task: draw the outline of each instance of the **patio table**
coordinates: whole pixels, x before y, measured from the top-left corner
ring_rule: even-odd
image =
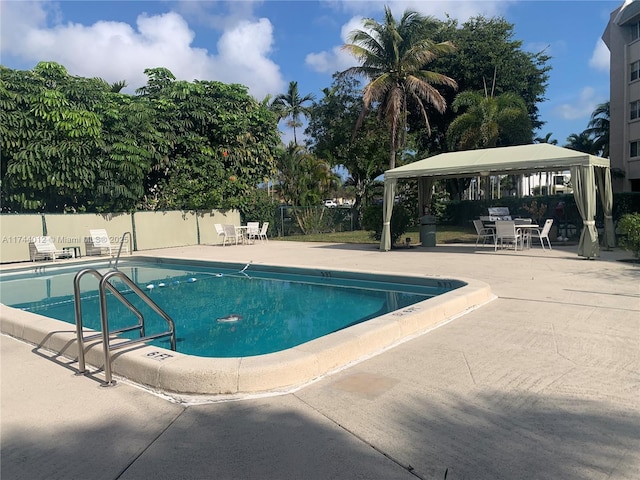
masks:
[[[530,240],[531,236],[530,233],[532,229],[538,229],[541,227],[537,224],[530,223],[532,224],[516,224],[516,229],[519,230],[522,236],[521,244],[524,249],[525,241],[526,239],[527,248],[530,248]]]

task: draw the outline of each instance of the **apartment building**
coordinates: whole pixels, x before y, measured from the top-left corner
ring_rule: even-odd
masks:
[[[612,173],[612,186],[615,192],[630,191],[640,192],[640,0],[628,0],[611,13],[610,19],[602,37],[610,52],[610,158]]]

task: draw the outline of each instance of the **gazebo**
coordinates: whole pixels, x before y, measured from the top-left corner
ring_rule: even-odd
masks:
[[[615,236],[612,215],[613,198],[610,173],[610,160],[550,144],[534,144],[443,153],[399,167],[385,171],[384,177],[383,225],[380,250],[387,251],[391,248],[390,224],[398,179],[418,179],[420,211],[429,204],[434,180],[439,179],[495,175],[516,175],[546,171],[570,170],[571,174],[575,201],[584,225],[578,247],[578,255],[591,258],[599,255],[598,233],[595,225],[596,203],[596,190],[600,194],[605,222],[605,237],[607,248],[615,246]]]

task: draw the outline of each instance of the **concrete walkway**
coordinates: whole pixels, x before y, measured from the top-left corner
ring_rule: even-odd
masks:
[[[447,468],[449,479],[640,479],[640,265],[617,261],[630,256],[622,251],[602,252],[601,260],[584,260],[575,255],[576,246],[512,252],[462,245],[445,245],[430,249],[412,248],[383,253],[370,246],[337,245],[271,241],[265,244],[225,247],[200,246],[141,253],[148,255],[304,266],[414,272],[437,277],[469,277],[488,282],[498,299],[429,333],[288,394],[206,404],[178,404],[122,382],[111,388],[101,388],[97,378],[74,376],[75,363],[9,337],[1,336],[1,479],[122,479],[442,479]]]

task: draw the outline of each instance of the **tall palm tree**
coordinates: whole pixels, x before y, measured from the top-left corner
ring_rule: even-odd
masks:
[[[533,142],[540,143],[544,143],[548,144],[557,145],[558,141],[555,139],[551,138],[553,134],[552,132],[548,132],[544,137],[536,137]]]
[[[303,126],[300,120],[300,116],[309,116],[312,107],[303,105],[307,102],[312,102],[315,98],[311,93],[301,97],[299,93],[297,81],[290,81],[287,93],[277,95],[271,104],[271,110],[275,112],[279,119],[290,118],[287,125],[293,129],[294,141],[297,145],[296,128]]]
[[[597,152],[594,141],[590,134],[585,131],[579,134],[574,133],[569,135],[567,138],[567,143],[564,147],[585,153],[597,155]]]
[[[422,116],[430,135],[431,130],[427,112],[428,106],[432,106],[442,114],[446,108],[446,100],[436,87],[442,85],[456,89],[458,84],[452,78],[425,69],[426,65],[442,55],[453,52],[455,48],[451,42],[434,43],[429,37],[438,24],[431,18],[423,16],[414,11],[406,10],[398,23],[386,5],[384,23],[379,23],[372,19],[364,19],[364,30],[354,30],[349,34],[348,41],[342,48],[352,54],[361,62],[361,66],[351,67],[338,75],[363,75],[370,81],[363,89],[363,99],[364,107],[354,129],[359,129],[366,114],[377,104],[380,117],[386,121],[391,135],[389,168],[395,168],[397,150],[404,145],[409,111],[414,106]]]
[[[597,150],[597,154],[608,159],[609,155],[610,110],[610,102],[606,102],[598,105],[592,114],[588,127],[584,132],[594,137],[594,142],[593,147]]]
[[[532,129],[525,102],[520,96],[509,92],[494,97],[471,91],[467,91],[458,94],[452,104],[453,110],[457,112],[463,110],[465,111],[456,117],[447,130],[447,140],[451,149],[460,149],[465,150],[477,148],[489,148],[499,146],[531,143]]]

